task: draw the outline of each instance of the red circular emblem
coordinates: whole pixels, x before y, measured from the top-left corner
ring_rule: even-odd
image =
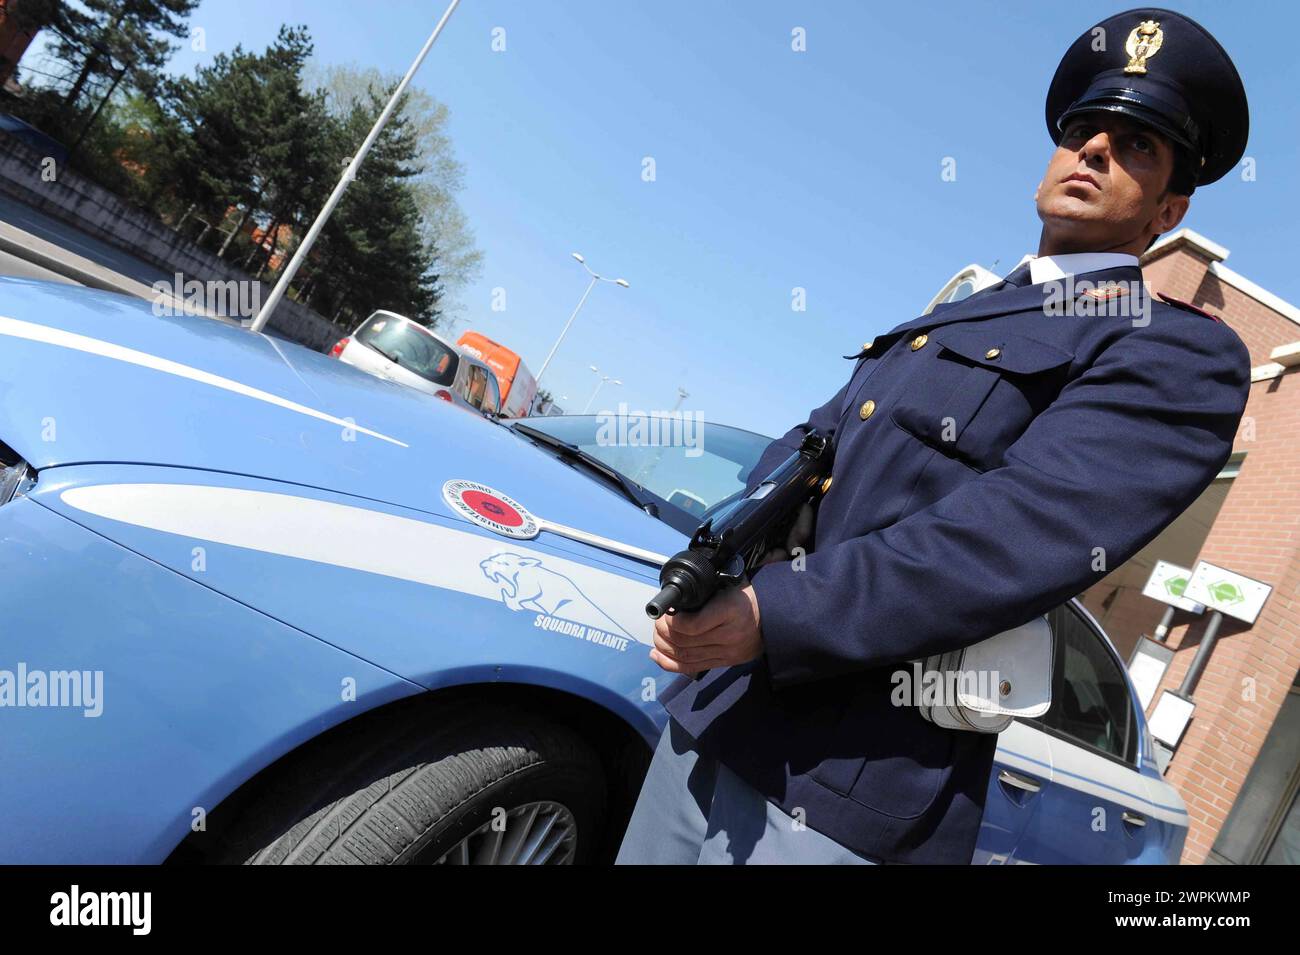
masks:
[[[466,519],[497,534],[518,539],[533,539],[540,531],[540,522],[521,504],[506,494],[488,485],[466,480],[449,480],[443,486],[443,498],[452,511]]]
[[[461,500],[482,517],[508,527],[520,527],[525,523],[521,514],[513,507],[500,498],[490,494],[475,490],[466,490],[461,492]]]

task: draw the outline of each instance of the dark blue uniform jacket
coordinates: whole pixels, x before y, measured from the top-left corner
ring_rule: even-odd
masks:
[[[1249,354],[1235,333],[1217,320],[1147,296],[1135,266],[1083,274],[1056,285],[1006,286],[936,310],[879,336],[857,356],[851,379],[823,406],[769,447],[750,475],[751,487],[792,451],[809,426],[834,436],[833,483],[819,506],[813,545],[801,571],[789,562],[767,565],[753,576],[766,654],[754,663],[710,672],[699,682],[681,676],[662,694],[669,713],[697,742],[789,814],[802,809],[808,826],[869,857],[897,862],[969,863],[975,846],[997,740],[995,735],[945,730],[924,720],[914,708],[891,706],[891,673],[916,658],[958,648],[1024,623],[1078,594],[1136,553],[1200,494],[1228,460],[1249,387]],[[1128,290],[1108,300],[1081,293],[1080,286],[1114,280]]]

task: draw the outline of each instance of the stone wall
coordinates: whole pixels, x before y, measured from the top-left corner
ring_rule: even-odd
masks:
[[[170,274],[181,273],[187,281],[253,281],[245,272],[195,244],[153,216],[67,168],[56,171],[56,181],[43,181],[41,164],[45,157],[10,136],[0,136],[0,193],[67,224]],[[311,309],[284,298],[274,312],[269,326],[281,335],[319,351],[327,350],[343,333],[340,329]],[[261,302],[269,296],[272,287],[261,282]]]

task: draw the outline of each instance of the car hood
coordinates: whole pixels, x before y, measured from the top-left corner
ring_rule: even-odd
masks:
[[[107,462],[169,466],[241,474],[329,490],[465,520],[443,500],[443,484],[453,480],[475,481],[503,492],[543,520],[574,527],[657,553],[671,553],[682,545],[683,535],[635,507],[615,491],[491,421],[435,398],[372,376],[300,346],[202,317],[156,315],[149,304],[109,293],[28,280],[2,279],[0,283],[0,439],[39,470],[63,465]]]

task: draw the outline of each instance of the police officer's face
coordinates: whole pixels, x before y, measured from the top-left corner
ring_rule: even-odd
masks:
[[[1037,211],[1044,224],[1041,254],[1090,251],[1129,251],[1139,255],[1152,236],[1175,227],[1187,209],[1188,197],[1166,192],[1174,162],[1173,147],[1161,136],[1121,116],[1102,112],[1079,115],[1068,123],[1036,193]]]

